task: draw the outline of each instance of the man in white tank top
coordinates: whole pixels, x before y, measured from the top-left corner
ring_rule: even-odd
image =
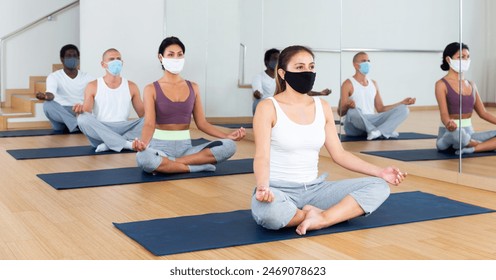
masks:
[[[389,105],[384,105],[382,101],[376,81],[372,80],[367,77],[370,67],[370,61],[367,53],[363,52],[359,52],[353,58],[353,64],[356,71],[355,75],[344,82],[341,88],[341,97],[339,104],[338,112],[340,116],[346,116],[344,123],[344,129],[346,134],[350,136],[356,136],[367,135],[367,140],[372,140],[380,137],[389,138],[395,138],[400,135],[395,130],[407,117],[409,112],[407,105],[415,104],[416,98],[409,97],[397,103]]]
[[[83,113],[79,115],[77,119],[78,125],[81,130],[86,136],[93,147],[96,147],[96,152],[101,152],[109,150],[119,152],[123,149],[132,150],[132,141],[140,136],[143,125],[144,107],[139,90],[136,84],[120,76],[122,65],[121,53],[114,48],[106,50],[103,54],[101,65],[106,71],[105,75],[88,84],[84,93]],[[139,118],[135,120],[128,120],[131,103]]]

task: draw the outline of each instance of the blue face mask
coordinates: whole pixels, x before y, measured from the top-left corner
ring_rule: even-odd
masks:
[[[117,60],[113,60],[107,63],[108,67],[107,66],[107,71],[114,76],[116,76],[120,74],[122,69],[123,64],[121,60],[115,59]]]
[[[72,69],[76,69],[79,64],[79,59],[75,57],[71,57],[69,58],[65,58],[63,59],[63,63],[66,68]]]
[[[359,64],[359,70],[362,74],[367,75],[369,73],[370,69],[370,62],[363,62]]]

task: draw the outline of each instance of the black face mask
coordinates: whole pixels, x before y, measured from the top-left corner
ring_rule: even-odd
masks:
[[[272,70],[274,70],[277,64],[277,60],[270,60],[268,63],[268,68]]]
[[[316,76],[316,73],[312,72],[292,72],[286,71],[284,78],[291,88],[292,88],[296,91],[302,94],[306,94],[312,90]]]

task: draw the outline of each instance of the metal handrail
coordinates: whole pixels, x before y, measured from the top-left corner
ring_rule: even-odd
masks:
[[[240,43],[240,45],[242,49],[242,54],[241,58],[240,69],[238,73],[238,87],[246,88],[247,87],[251,87],[251,85],[247,84],[245,84],[245,63],[247,48],[245,44]]]
[[[4,42],[9,39],[45,21],[51,21],[55,15],[65,11],[79,5],[79,0],[70,3],[42,17],[41,17],[34,21],[5,35],[0,38],[0,99],[3,100],[4,94],[4,77],[3,73],[4,67],[4,59],[3,61],[4,53]]]
[[[331,53],[352,52],[361,52],[359,51],[368,52],[381,52],[402,53],[441,53],[444,51],[442,50],[432,50],[410,49],[391,49],[369,48],[346,48],[341,50],[337,49],[312,49],[312,51],[316,52]]]

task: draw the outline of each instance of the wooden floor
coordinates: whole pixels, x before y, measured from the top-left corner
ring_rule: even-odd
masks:
[[[111,222],[124,222],[245,209],[249,208],[250,196],[255,182],[253,174],[198,179],[57,191],[39,179],[35,174],[135,166],[135,154],[126,154],[16,161],[5,151],[9,149],[89,145],[83,135],[61,135],[32,137],[0,138],[1,181],[0,186],[0,259],[130,259],[134,260],[145,259],[235,259],[239,260],[284,259],[496,259],[496,213],[470,216],[385,227],[299,239],[156,257],[115,228]],[[418,190],[485,207],[496,209],[496,192],[469,187],[410,174],[402,186],[392,187],[392,193]],[[344,143],[345,148],[364,158],[375,160],[358,152],[362,150],[434,148],[434,140],[386,141]],[[414,111],[399,130],[437,134],[438,116],[435,111]],[[480,176],[496,177],[496,167],[493,157],[464,161],[463,168]],[[321,172],[329,172],[332,180],[360,176],[336,166],[329,157],[322,156],[320,166]],[[446,169],[456,173],[458,166],[456,160],[415,163],[437,174],[437,170]],[[253,157],[254,145],[250,140],[245,140],[239,143],[235,158]],[[197,131],[193,131],[193,137],[206,137]],[[397,162],[385,161],[392,164]]]

